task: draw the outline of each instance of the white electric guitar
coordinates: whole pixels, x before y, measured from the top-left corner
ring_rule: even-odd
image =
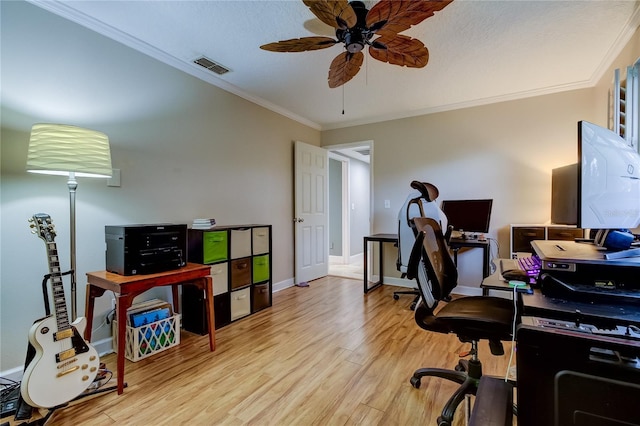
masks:
[[[94,380],[99,370],[99,357],[96,350],[82,337],[86,326],[86,319],[82,317],[70,324],[68,316],[62,279],[56,245],[54,241],[55,233],[51,219],[47,214],[39,213],[30,218],[31,227],[36,229],[31,233],[37,233],[45,242],[47,250],[49,270],[51,277],[55,314],[35,322],[29,332],[29,342],[35,349],[35,356],[25,369],[21,385],[21,395],[28,404],[34,407],[50,408],[67,403],[85,391]]]

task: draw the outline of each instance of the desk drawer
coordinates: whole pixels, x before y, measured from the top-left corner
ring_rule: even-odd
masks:
[[[584,234],[583,230],[579,228],[548,227],[548,231],[547,240],[568,240],[572,241],[577,238],[583,238]]]
[[[532,252],[531,241],[538,240],[545,240],[545,227],[514,227],[512,230],[512,252]]]

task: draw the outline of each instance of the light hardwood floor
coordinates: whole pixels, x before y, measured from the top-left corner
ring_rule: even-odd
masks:
[[[311,282],[308,288],[293,287],[274,294],[272,307],[216,331],[217,350],[211,354],[208,349],[208,338],[183,331],[179,346],[135,363],[127,361],[125,380],[128,384],[123,395],[107,393],[56,412],[48,424],[53,425],[333,425],[435,425],[441,408],[457,385],[442,379],[424,378],[420,389],[413,388],[408,381],[415,369],[424,366],[454,367],[458,360],[458,353],[468,348],[454,336],[427,332],[416,326],[409,306],[411,297],[393,301],[392,292],[396,287],[384,286],[364,296],[361,281],[330,276]],[[505,344],[506,356],[492,357],[486,344],[481,342],[480,350],[485,374],[503,376],[507,369],[509,343]],[[113,353],[102,359],[111,370],[115,370],[115,357]],[[456,414],[456,425],[464,425],[464,406]]]

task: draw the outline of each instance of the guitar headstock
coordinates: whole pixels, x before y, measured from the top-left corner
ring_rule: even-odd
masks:
[[[30,228],[33,228],[31,232],[38,235],[42,239],[46,242],[52,242],[56,234],[52,220],[48,214],[42,213],[37,213],[32,216],[29,220],[30,224]]]

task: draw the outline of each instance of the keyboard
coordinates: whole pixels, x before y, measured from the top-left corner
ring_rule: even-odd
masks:
[[[522,257],[517,259],[500,259],[500,272],[503,273],[504,271],[518,269],[525,271],[530,277],[537,278],[540,272],[541,268],[541,263],[540,259],[536,256],[530,256],[526,257]]]

